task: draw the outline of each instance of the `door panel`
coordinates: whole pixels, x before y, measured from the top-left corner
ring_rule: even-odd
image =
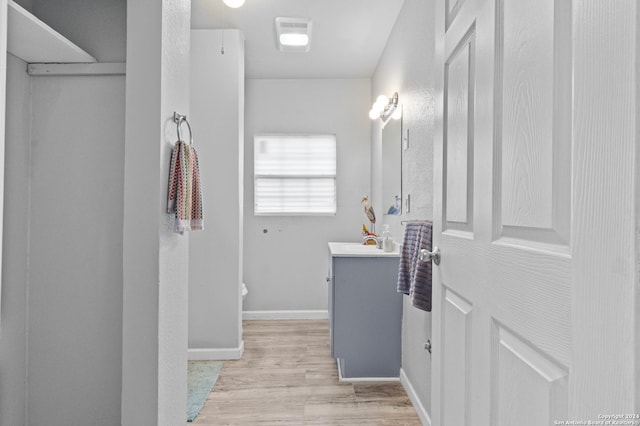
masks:
[[[508,226],[538,228],[553,228],[552,190],[553,150],[553,1],[547,0],[533,2],[525,0],[509,0],[499,5],[503,9],[497,24],[502,26],[503,44],[502,66],[502,87],[503,119],[497,118],[502,125],[502,224]]]
[[[472,232],[473,204],[473,134],[474,64],[473,28],[465,36],[460,44],[454,51],[445,64],[444,109],[445,113],[444,120],[445,131],[443,140],[446,162],[444,170],[446,176],[446,197],[443,201],[446,214],[447,228],[460,229]]]
[[[443,333],[447,338],[442,343],[444,352],[448,354],[442,365],[443,375],[448,378],[443,384],[442,391],[444,396],[443,413],[443,424],[458,425],[467,425],[466,418],[468,406],[468,385],[469,385],[467,356],[470,334],[470,324],[472,308],[471,304],[452,291],[445,288],[443,294],[444,298],[443,305],[444,325],[445,329]]]
[[[495,96],[496,100],[495,110],[496,146],[501,167],[496,167],[496,201],[500,201],[501,224],[497,236],[516,238],[528,247],[532,241],[567,246],[569,242],[570,225],[571,117],[570,111],[571,57],[570,40],[571,16],[568,2],[513,0],[496,2],[497,27]]]
[[[555,420],[567,418],[568,381],[566,368],[560,366],[526,341],[499,324],[494,322],[494,343],[492,365],[492,399],[494,403],[492,425],[502,426],[521,425],[529,426],[552,425]]]
[[[446,23],[447,29],[451,23],[455,18],[457,13],[461,6],[464,0],[445,0],[446,5],[445,9],[446,13]]]

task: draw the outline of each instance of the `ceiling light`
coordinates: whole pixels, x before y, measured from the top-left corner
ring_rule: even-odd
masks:
[[[245,2],[245,0],[223,0],[224,4],[231,8],[238,8],[242,6]]]
[[[297,18],[277,17],[275,19],[276,41],[279,50],[283,52],[308,52],[310,49],[312,23],[310,19],[304,18]]]
[[[279,39],[281,44],[287,46],[306,46],[309,42],[309,38],[307,34],[302,34],[286,33],[280,35]]]

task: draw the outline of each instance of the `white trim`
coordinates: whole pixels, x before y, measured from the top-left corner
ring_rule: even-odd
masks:
[[[404,370],[401,367],[400,372],[400,381],[404,388],[416,411],[421,421],[424,426],[431,426],[431,419],[429,414],[420,400],[416,392]]]
[[[244,351],[244,341],[242,341],[239,347],[235,348],[193,348],[188,349],[188,360],[191,361],[220,360],[236,360],[241,359]]]
[[[126,75],[126,63],[102,63],[72,64],[42,63],[32,63],[27,66],[27,73],[32,76],[67,76],[90,75],[94,76],[105,75]]]
[[[348,378],[344,378],[340,376],[339,379],[339,383],[351,383],[374,382],[398,382],[400,381],[399,377],[366,377]]]
[[[397,382],[401,379],[398,377],[363,377],[343,378],[340,364],[339,359],[336,359],[337,366],[339,375],[339,383],[347,383],[370,382]]]
[[[262,311],[243,311],[243,320],[277,320],[300,319],[328,319],[328,310],[323,310],[266,310]]]

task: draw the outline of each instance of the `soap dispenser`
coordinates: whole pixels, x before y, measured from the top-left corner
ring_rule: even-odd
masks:
[[[390,232],[388,223],[383,225],[382,241],[383,251],[386,252],[393,252],[395,248],[395,245]]]

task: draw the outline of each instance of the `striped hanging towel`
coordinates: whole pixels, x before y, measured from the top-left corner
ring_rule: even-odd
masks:
[[[203,211],[202,200],[201,183],[198,156],[195,147],[191,146],[190,149],[190,161],[192,168],[192,191],[191,214],[191,221],[190,219],[191,230],[200,230],[204,229],[203,222]]]
[[[182,234],[186,231],[203,229],[202,203],[201,186],[197,153],[194,148],[182,141],[177,141],[172,152],[169,177],[168,191],[167,212],[175,215],[175,231]]]
[[[409,295],[413,306],[425,311],[431,312],[432,296],[432,262],[421,262],[419,259],[420,250],[423,249],[431,250],[432,240],[432,221],[425,221],[423,222],[413,222],[407,223],[405,231],[399,267],[398,281],[397,288],[398,292]]]

